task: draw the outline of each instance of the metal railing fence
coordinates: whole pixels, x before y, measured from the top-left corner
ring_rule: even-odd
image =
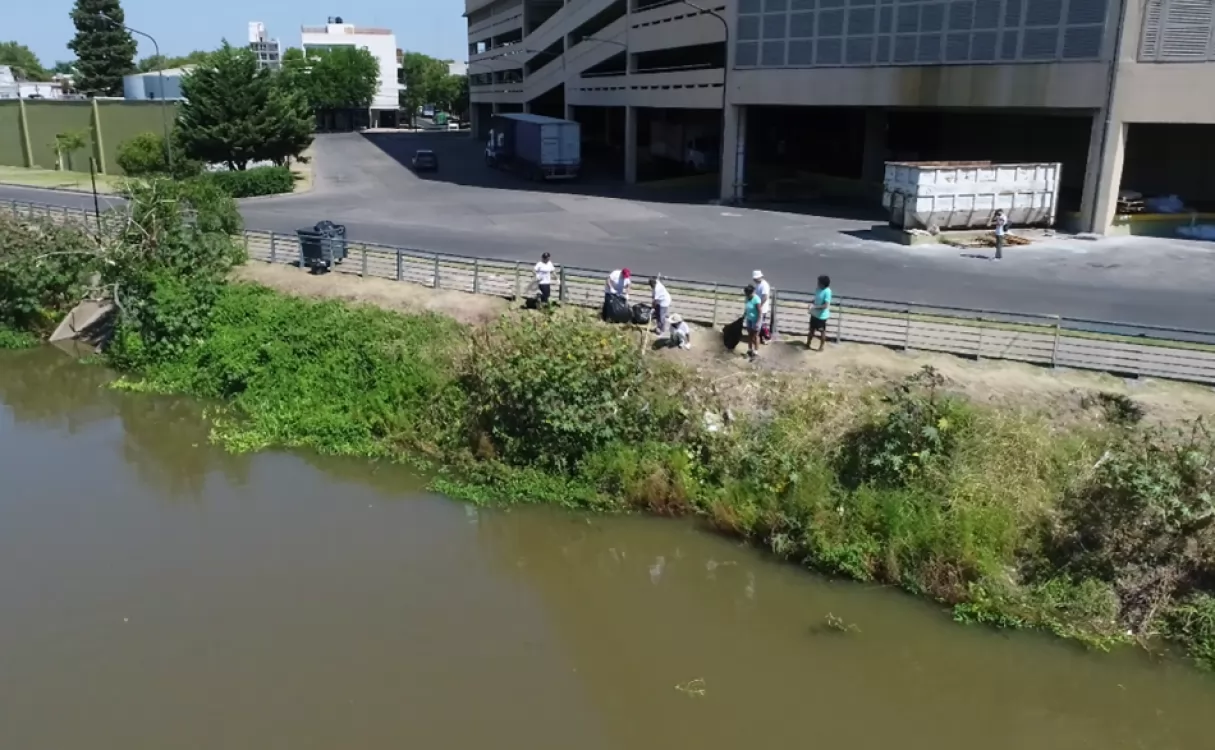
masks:
[[[827,331],[829,339],[907,350],[945,353],[976,359],[998,359],[1069,368],[1215,384],[1215,332],[1079,319],[1047,314],[1026,314],[835,296]],[[376,277],[438,289],[513,298],[524,296],[532,285],[532,261],[471,257],[375,243],[348,241],[348,257],[332,270],[362,277]],[[742,285],[663,278],[672,299],[672,309],[690,322],[719,327],[738,319],[743,311]],[[553,293],[564,304],[595,308],[602,304],[607,270],[561,266]],[[242,236],[250,260],[303,267],[303,255],[297,235],[246,229]],[[809,334],[809,312],[813,292],[777,289],[774,302],[774,320],[778,335],[801,338]],[[92,211],[27,203],[0,203],[0,209],[16,217],[98,226]]]

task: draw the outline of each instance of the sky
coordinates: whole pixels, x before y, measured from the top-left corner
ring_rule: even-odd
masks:
[[[324,24],[329,16],[341,16],[345,22],[363,26],[387,27],[396,34],[397,47],[443,59],[466,60],[467,37],[463,0],[213,0],[185,4],[163,0],[122,0],[127,25],[156,37],[164,56],[184,55],[196,49],[214,49],[225,37],[232,43],[246,43],[249,21],[263,21],[270,37],[278,39],[285,47],[300,45],[300,26]],[[21,6],[18,13],[6,12],[0,41],[15,40],[30,47],[47,68],[60,60],[70,60],[74,56],[66,46],[76,32],[69,16],[74,0],[12,0]],[[153,54],[152,44],[145,38],[136,36],[140,58]]]

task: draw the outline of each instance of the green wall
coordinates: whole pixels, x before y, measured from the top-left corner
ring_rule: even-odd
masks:
[[[161,102],[113,100],[96,100],[96,121],[93,101],[0,100],[0,165],[54,169],[56,165],[54,143],[56,134],[74,130],[88,132],[92,146],[73,155],[73,169],[87,172],[89,154],[95,151],[99,133],[102,146],[102,164],[107,174],[122,174],[116,162],[117,151],[121,144],[144,132],[163,133],[162,119],[163,115]],[[20,111],[23,104],[28,124],[32,163],[27,163],[22,138]],[[171,127],[176,118],[176,104],[169,104],[167,116]]]
[[[24,166],[25,162],[24,151],[21,141],[21,133],[18,108],[16,102],[4,101],[0,103],[0,165],[9,166]]]

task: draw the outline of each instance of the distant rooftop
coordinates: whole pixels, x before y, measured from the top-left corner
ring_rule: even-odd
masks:
[[[365,35],[392,35],[393,33],[390,29],[373,27],[358,27],[351,24],[335,24],[337,23],[324,26],[301,26],[301,33],[322,34],[329,34],[334,27],[343,30],[337,33]]]
[[[176,68],[130,74],[138,76],[147,76],[170,75],[168,76],[176,75],[180,76],[188,73],[197,66],[189,65]]]

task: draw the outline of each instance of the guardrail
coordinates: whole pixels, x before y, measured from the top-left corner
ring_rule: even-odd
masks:
[[[1064,318],[1057,315],[1031,315],[836,296],[827,336],[837,341],[877,345],[896,349],[946,353],[976,359],[999,359],[1070,368],[1215,384],[1215,332],[1164,328],[1124,323]],[[525,295],[532,283],[532,261],[510,261],[454,255],[380,244],[348,241],[348,258],[334,268],[334,272],[418,284],[431,288],[515,298]],[[718,326],[737,320],[743,310],[742,285],[663,278],[672,298],[672,312],[678,312],[689,322]],[[562,266],[553,291],[564,304],[598,308],[602,303],[606,271]],[[302,253],[297,236],[248,229],[241,234],[251,260],[302,267]],[[809,309],[814,293],[777,290],[774,301],[774,324],[779,335],[798,337],[809,334]],[[0,208],[15,216],[98,226],[92,213],[63,207],[14,202],[0,204]]]

